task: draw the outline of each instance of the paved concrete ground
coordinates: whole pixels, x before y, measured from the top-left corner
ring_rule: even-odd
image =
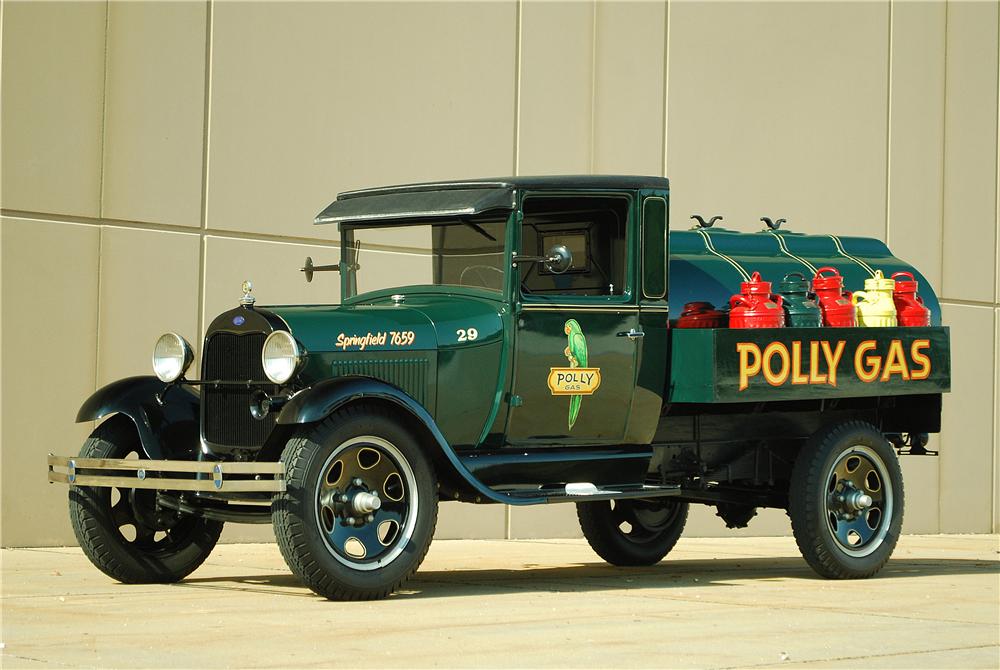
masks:
[[[813,577],[790,538],[682,539],[667,561],[652,569],[617,569],[601,564],[583,541],[437,541],[418,575],[404,591],[382,602],[339,604],[316,598],[289,574],[275,545],[220,545],[206,564],[180,585],[125,587],[102,576],[75,548],[2,551],[3,668],[81,666],[120,667],[344,667],[361,668],[442,666],[735,667],[812,665],[850,667],[1000,667],[1000,539],[996,536],[907,536],[878,579],[837,583]]]

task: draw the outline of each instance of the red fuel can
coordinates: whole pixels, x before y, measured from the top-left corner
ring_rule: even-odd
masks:
[[[730,307],[729,324],[730,328],[776,328],[785,326],[785,317],[783,307],[783,300],[781,295],[771,295],[771,283],[762,280],[759,272],[754,272],[749,281],[740,283],[742,293],[730,297]]]
[[[682,314],[675,324],[675,328],[724,328],[727,324],[727,316],[725,312],[718,310],[709,302],[698,301],[685,304]]]
[[[761,295],[774,300],[772,293],[772,286],[771,282],[764,281],[758,271],[754,271],[749,280],[741,283],[741,294],[745,296],[752,295]]]
[[[823,318],[823,326],[834,327],[853,327],[857,326],[856,317],[856,310],[851,299],[851,293],[843,289],[843,279],[836,268],[830,267],[822,267],[817,270],[812,282],[812,289],[820,306]]]
[[[918,283],[911,272],[896,272],[891,276],[895,283],[893,298],[897,312],[898,325],[911,327],[916,326],[930,326],[931,317],[929,308],[924,305],[923,300],[917,295]]]

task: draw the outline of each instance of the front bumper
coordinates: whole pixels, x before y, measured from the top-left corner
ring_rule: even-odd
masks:
[[[131,460],[61,457],[48,454],[48,482],[82,486],[113,487],[132,489],[152,489],[170,491],[242,492],[282,492],[286,490],[284,464],[267,462],[213,462],[170,460]]]

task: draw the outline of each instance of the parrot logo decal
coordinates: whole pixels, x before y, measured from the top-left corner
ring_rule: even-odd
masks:
[[[582,403],[582,396],[593,394],[601,384],[601,375],[600,368],[590,367],[586,339],[578,322],[574,319],[569,319],[564,324],[564,332],[567,337],[567,345],[563,351],[570,367],[550,367],[547,383],[553,396],[570,396],[569,410],[567,426],[571,431],[577,421]]]
[[[571,368],[588,368],[588,355],[586,339],[578,322],[574,319],[570,319],[565,322],[564,331],[567,335],[568,343],[564,353],[568,360]],[[572,395],[570,401],[568,419],[568,430],[572,429],[578,417],[582,402],[582,395]]]

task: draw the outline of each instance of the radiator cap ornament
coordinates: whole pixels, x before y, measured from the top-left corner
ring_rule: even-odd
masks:
[[[246,306],[252,306],[255,302],[255,298],[251,294],[253,287],[251,280],[245,280],[242,284],[243,295],[240,299],[240,304]]]

